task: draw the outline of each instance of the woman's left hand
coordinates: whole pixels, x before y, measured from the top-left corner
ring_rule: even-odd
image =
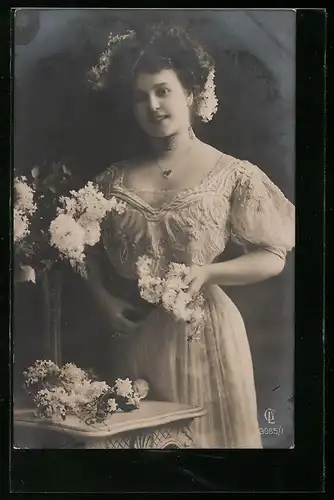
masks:
[[[190,269],[185,279],[184,278],[184,283],[189,286],[188,293],[193,297],[200,291],[204,284],[208,282],[210,278],[210,265],[206,265],[200,266],[192,265]]]

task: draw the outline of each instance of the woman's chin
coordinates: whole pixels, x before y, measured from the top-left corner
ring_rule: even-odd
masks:
[[[161,129],[159,130],[153,130],[147,131],[150,137],[155,138],[166,138],[172,135],[174,133],[167,129]]]
[[[173,135],[172,133],[167,133],[167,132],[165,133],[155,134],[153,135],[152,133],[151,137],[153,138],[160,139],[158,138],[162,139],[167,138]]]
[[[172,127],[165,125],[163,127],[162,123],[160,126],[146,127],[145,128],[146,133],[153,138],[166,138],[174,134],[175,132]]]

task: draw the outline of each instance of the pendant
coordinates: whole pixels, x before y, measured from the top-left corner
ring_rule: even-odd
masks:
[[[167,179],[169,178],[172,172],[172,170],[168,169],[164,170],[163,171],[163,176]]]

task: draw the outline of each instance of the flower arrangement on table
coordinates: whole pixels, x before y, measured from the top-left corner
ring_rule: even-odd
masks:
[[[22,281],[20,274],[24,273],[28,280],[35,282],[36,272],[41,272],[55,265],[66,262],[83,274],[85,270],[85,251],[88,246],[93,246],[100,240],[100,226],[107,213],[114,211],[121,213],[125,211],[125,204],[113,198],[107,200],[99,190],[92,182],[88,182],[85,186],[77,191],[73,190],[73,182],[70,170],[64,165],[58,162],[46,164],[41,167],[35,166],[28,177],[24,176],[14,178],[14,217],[13,230],[15,254],[17,265],[19,271],[17,275],[18,281]]]
[[[105,422],[108,417],[118,411],[128,412],[139,408],[141,399],[146,398],[148,391],[148,384],[140,379],[134,382],[128,379],[116,379],[112,386],[103,381],[93,380],[88,373],[72,363],[68,363],[60,367],[52,361],[38,360],[24,372],[24,385],[27,392],[36,406],[35,416],[63,421],[70,415],[76,416],[88,425]]]
[[[179,321],[184,321],[189,325],[190,331],[187,337],[188,341],[199,340],[201,332],[204,326],[204,299],[203,294],[199,293],[193,297],[188,293],[189,285],[185,284],[184,280],[189,271],[189,267],[183,264],[172,262],[170,263],[166,272],[163,277],[155,276],[154,267],[154,261],[149,255],[143,255],[137,260],[138,282],[141,297],[148,302],[154,304],[160,304],[166,311],[170,313]]]

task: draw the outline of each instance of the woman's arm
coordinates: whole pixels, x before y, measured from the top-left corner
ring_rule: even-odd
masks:
[[[246,285],[262,281],[278,275],[283,271],[285,264],[285,260],[272,252],[260,249],[255,251],[228,261],[201,266],[192,266],[185,282],[190,285],[189,293],[195,294],[200,290],[205,283],[210,284],[216,284],[222,286],[239,286]]]
[[[269,251],[260,249],[238,257],[229,261],[211,264],[208,268],[208,283],[217,284],[223,286],[239,286],[246,285],[262,281],[278,275],[283,271],[285,264],[285,260],[277,255]]]

